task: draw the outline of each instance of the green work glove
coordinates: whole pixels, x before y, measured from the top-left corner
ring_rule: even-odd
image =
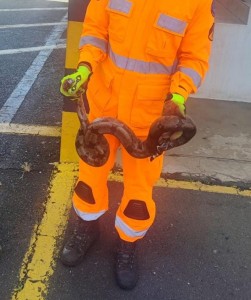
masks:
[[[91,74],[91,72],[89,68],[85,66],[79,66],[76,72],[72,74],[66,76],[62,78],[61,82],[60,91],[63,95],[68,97],[71,96],[75,96],[79,93],[83,93],[85,91],[87,84],[89,78]]]
[[[182,95],[178,94],[173,94],[169,93],[167,97],[164,104],[162,115],[164,116],[168,116],[175,115],[180,117],[185,118],[186,110],[185,103],[185,99]]]

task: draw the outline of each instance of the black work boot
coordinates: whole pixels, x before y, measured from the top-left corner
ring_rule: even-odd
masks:
[[[60,259],[63,264],[67,266],[76,266],[81,262],[88,250],[99,237],[99,224],[98,220],[92,221],[85,221],[77,217],[75,227],[68,240],[64,246],[61,255]]]
[[[136,242],[128,242],[120,239],[118,249],[116,254],[115,271],[115,276],[118,284],[120,288],[129,290],[133,289],[136,285],[138,280],[138,270],[136,260]]]

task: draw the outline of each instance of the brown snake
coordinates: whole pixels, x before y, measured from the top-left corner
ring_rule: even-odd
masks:
[[[77,135],[75,144],[78,155],[86,163],[94,167],[98,167],[104,165],[108,159],[110,151],[108,142],[104,135],[105,134],[111,134],[118,138],[123,146],[130,155],[136,158],[145,158],[150,157],[151,160],[160,155],[165,151],[184,144],[188,142],[196,133],[196,127],[192,120],[189,117],[183,118],[176,116],[161,116],[154,121],[151,126],[146,140],[141,141],[127,125],[116,119],[109,117],[102,117],[95,119],[91,124],[88,120],[82,97],[80,96],[77,107],[77,112],[80,123],[80,127]]]

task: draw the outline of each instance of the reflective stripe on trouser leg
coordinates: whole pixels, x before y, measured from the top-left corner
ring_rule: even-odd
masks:
[[[124,191],[121,203],[116,215],[115,226],[120,237],[124,240],[132,242],[144,237],[150,227],[155,219],[156,209],[154,200],[152,198],[152,192],[153,186],[158,179],[162,170],[163,156],[158,157],[151,162],[149,158],[143,159],[137,159],[132,157],[122,148],[123,169],[124,179]]]
[[[101,216],[108,208],[108,195],[107,180],[109,172],[113,166],[116,156],[116,151],[119,145],[119,141],[115,137],[110,135],[106,135],[110,148],[110,155],[108,160],[104,166],[98,167],[94,167],[90,166],[81,160],[79,164],[79,177],[75,189],[73,196],[73,205],[76,212],[81,219],[88,221],[95,220]]]

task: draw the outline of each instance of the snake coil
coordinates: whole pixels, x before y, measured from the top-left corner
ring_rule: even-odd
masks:
[[[75,144],[78,155],[83,161],[92,166],[97,167],[104,165],[108,159],[110,153],[109,144],[103,134],[111,134],[118,138],[128,153],[135,158],[145,158],[150,157],[151,160],[160,155],[165,151],[184,144],[188,142],[196,133],[196,127],[192,120],[188,117],[184,118],[180,118],[176,116],[163,116],[156,119],[151,126],[146,140],[141,141],[127,125],[116,119],[109,117],[101,117],[96,119],[90,123],[87,117],[82,97],[79,98],[77,108],[77,112],[80,123],[80,127],[78,131]]]

